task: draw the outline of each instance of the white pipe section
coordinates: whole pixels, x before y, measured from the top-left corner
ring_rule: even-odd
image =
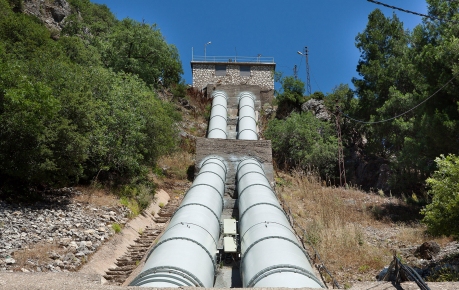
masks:
[[[239,229],[241,244],[241,274],[243,287],[259,287],[320,288],[324,287],[320,280],[316,277],[308,260],[307,254],[300,244],[266,177],[261,165],[257,160],[250,158],[240,162],[237,168],[237,181],[239,213]]]
[[[150,252],[141,273],[131,282],[129,286],[158,287],[212,287],[217,267],[216,262],[217,244],[220,234],[220,218],[223,208],[223,198],[227,168],[222,159],[214,156],[210,156],[205,159],[197,176],[171,220],[164,233]]]
[[[253,93],[249,92],[242,92],[238,95],[239,101],[239,109],[238,130],[238,134],[237,139],[246,140],[258,140],[257,128],[255,112],[255,97]]]
[[[208,133],[208,138],[212,138],[227,139],[227,94],[222,91],[215,91],[211,94],[213,99],[212,102],[211,114],[209,122]]]

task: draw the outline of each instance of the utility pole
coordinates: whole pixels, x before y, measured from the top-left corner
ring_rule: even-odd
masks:
[[[335,112],[336,128],[338,140],[338,161],[339,165],[340,181],[340,186],[347,186],[346,179],[343,149],[341,132],[340,123],[340,116],[341,112],[340,107],[338,101],[338,99],[336,99],[336,110]]]
[[[310,76],[309,70],[308,53],[308,48],[309,47],[305,46],[303,52],[298,51],[297,53],[301,55],[305,56],[306,60],[306,87],[307,95],[311,95],[311,91]]]
[[[297,65],[294,65],[293,71],[295,80],[298,78],[298,72]]]

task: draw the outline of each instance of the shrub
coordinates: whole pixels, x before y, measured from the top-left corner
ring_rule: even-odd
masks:
[[[438,170],[433,173],[431,177],[426,180],[427,184],[431,187],[429,193],[432,197],[432,202],[425,207],[421,212],[424,216],[422,221],[427,225],[429,233],[436,235],[443,235],[459,237],[459,156],[451,154],[447,156],[442,155],[435,159],[438,169]]]
[[[278,165],[282,167],[299,167],[303,169],[317,168],[323,177],[332,173],[336,166],[337,154],[337,140],[334,134],[333,125],[315,118],[311,113],[292,113],[289,117],[284,120],[275,119],[269,122],[265,135],[269,139],[271,139],[274,156]]]
[[[120,233],[122,228],[121,229],[121,225],[117,223],[113,223],[115,224],[112,224],[112,229],[113,229],[115,233]]]

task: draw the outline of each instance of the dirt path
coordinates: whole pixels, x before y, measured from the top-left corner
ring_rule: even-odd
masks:
[[[160,209],[160,204],[167,204],[170,198],[168,193],[163,190],[159,190],[155,195],[155,200],[143,213],[127,223],[120,233],[115,235],[106,243],[90,258],[89,262],[82,267],[79,272],[82,273],[104,275],[109,268],[116,267],[115,262],[120,257],[127,251],[129,245],[132,245],[134,240],[140,236],[139,232],[142,232],[146,227],[155,225],[152,213],[158,213]],[[103,276],[102,278],[102,283],[105,283]]]

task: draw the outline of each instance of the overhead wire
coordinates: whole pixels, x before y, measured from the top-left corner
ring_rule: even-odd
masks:
[[[393,117],[387,119],[376,121],[371,121],[371,122],[359,120],[351,117],[340,110],[338,111],[344,116],[352,121],[364,124],[375,124],[387,122],[393,120],[402,116],[414,110],[426,102],[433,97],[439,92],[444,89],[447,85],[453,81],[455,77],[459,74],[459,72],[454,74],[452,78],[436,91],[424,100],[418,104],[406,111]]]
[[[442,21],[445,22],[449,22],[457,24],[459,24],[459,22],[455,21],[428,15],[420,13],[405,9],[394,6],[377,1],[373,0],[366,0],[369,2],[379,5],[396,10],[411,14],[419,16],[428,18],[434,20]]]

